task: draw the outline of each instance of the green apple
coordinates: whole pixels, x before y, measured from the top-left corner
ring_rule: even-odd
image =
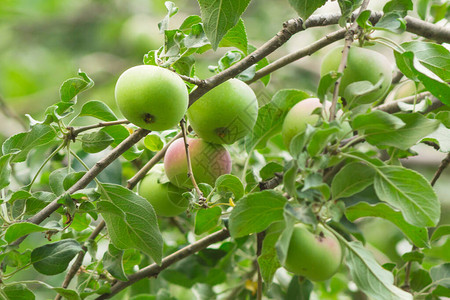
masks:
[[[143,178],[138,187],[138,194],[148,200],[153,207],[158,216],[170,217],[178,215],[187,210],[189,203],[188,199],[184,198],[181,194],[187,191],[178,187],[169,182],[161,183],[161,179],[164,175],[164,168],[162,164],[160,164],[153,167],[151,171]]]
[[[139,65],[131,68],[125,71],[119,78],[116,84],[115,91],[115,96],[117,104],[124,117],[134,124],[142,128],[155,131],[160,131],[169,129],[177,125],[183,117],[186,112],[188,104],[188,92],[185,84],[181,78],[173,72],[160,67],[148,65]]]
[[[189,151],[194,177],[197,183],[207,183],[213,187],[217,178],[224,174],[229,174],[231,171],[231,157],[228,151],[221,145],[209,143],[201,139],[188,138]],[[168,148],[164,157],[164,164],[166,175],[172,183],[180,187],[193,188],[191,180],[187,175],[188,171],[187,163],[184,140],[181,138],[173,142]]]
[[[198,99],[188,110],[187,116],[190,124],[199,137],[209,142],[219,144],[231,144],[247,135],[253,128],[256,122],[258,111],[258,106],[257,99],[252,89],[245,83],[237,79],[231,79],[214,88]]]
[[[392,80],[392,65],[385,56],[375,51],[369,49],[358,47],[351,47],[349,51],[347,64],[342,77],[339,89],[339,96],[344,97],[345,89],[352,83],[360,81],[368,81],[374,85],[382,78],[382,83],[378,89],[360,97],[358,101],[362,103],[372,103],[384,96],[388,90]],[[324,57],[321,68],[321,77],[327,74],[331,71],[337,71],[342,58],[342,47],[337,47],[333,49]]]
[[[319,225],[319,234],[313,234],[305,224],[296,224],[293,229],[284,266],[288,271],[305,277],[313,281],[323,281],[329,279],[337,272],[341,265],[343,256],[343,251],[339,242],[335,236],[330,231]]]
[[[313,114],[314,110],[323,107],[318,98],[308,98],[303,100],[302,100],[293,106],[287,114],[284,120],[282,128],[282,135],[284,143],[289,150],[290,143],[293,137],[305,131],[308,124],[314,126],[319,119],[319,114]],[[330,104],[326,102],[325,110],[329,108]]]

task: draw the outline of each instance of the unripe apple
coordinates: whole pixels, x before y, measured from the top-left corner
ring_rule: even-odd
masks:
[[[170,217],[178,215],[185,211],[189,204],[188,199],[184,198],[181,194],[187,191],[168,182],[162,183],[160,181],[161,177],[164,176],[164,168],[162,164],[160,164],[153,167],[151,171],[141,181],[138,187],[138,194],[148,200],[153,207],[158,216]]]
[[[251,132],[256,122],[258,111],[258,105],[256,97],[252,89],[245,83],[237,79],[231,79],[214,88],[198,99],[188,110],[187,114],[190,124],[199,137],[209,142],[219,144],[231,144],[240,139]]]
[[[345,88],[352,83],[360,81],[369,81],[374,85],[383,77],[381,86],[376,90],[371,92],[366,95],[360,97],[359,101],[366,103],[374,102],[384,96],[388,90],[392,80],[392,69],[391,64],[386,57],[379,53],[369,49],[358,47],[351,47],[349,51],[347,64],[342,76],[339,91],[339,96],[344,97]],[[342,57],[342,47],[337,47],[333,49],[324,57],[321,68],[321,76],[323,76],[331,71],[337,71]]]
[[[131,68],[125,71],[119,78],[116,84],[115,91],[115,96],[117,104],[124,117],[134,124],[145,129],[157,131],[167,130],[177,125],[186,112],[188,104],[188,92],[185,84],[181,78],[173,72],[160,67],[148,65],[139,65]]]
[[[287,114],[284,120],[282,128],[282,135],[284,143],[289,150],[290,143],[293,137],[300,133],[304,132],[306,130],[307,124],[313,125],[317,122],[319,118],[319,114],[313,114],[313,111],[317,109],[322,107],[322,104],[318,98],[309,98],[302,100],[293,106]],[[330,105],[327,101],[325,109],[328,109]]]
[[[313,281],[323,281],[332,277],[338,270],[341,264],[343,256],[343,251],[339,242],[335,236],[330,231],[319,225],[319,234],[313,234],[305,224],[296,224],[293,230],[284,266],[288,271],[305,277]]]
[[[213,187],[217,178],[224,174],[229,174],[231,171],[231,158],[229,152],[221,145],[209,143],[201,139],[188,138],[189,152],[194,177],[197,183],[207,183]],[[164,164],[166,175],[172,183],[180,187],[193,188],[191,180],[187,175],[188,169],[184,140],[181,137],[172,143],[167,150],[164,159]]]

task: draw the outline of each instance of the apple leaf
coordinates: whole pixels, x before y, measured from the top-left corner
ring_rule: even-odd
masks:
[[[151,132],[153,133],[148,134],[144,139],[144,143],[145,147],[151,151],[155,152],[159,151],[164,147],[164,143],[161,138],[157,133]]]
[[[349,242],[345,241],[345,245],[348,250],[346,260],[348,266],[353,280],[362,291],[370,297],[377,299],[386,299],[411,300],[413,299],[412,295],[395,286],[392,273],[382,268],[376,261],[371,252],[370,252],[363,247],[360,242]],[[342,237],[340,240],[343,241]]]
[[[109,244],[108,249],[109,250],[105,252],[103,256],[103,262],[102,262],[105,269],[113,276],[118,279],[122,281],[127,281],[128,279],[123,268],[123,257],[124,251],[116,248],[113,244]]]
[[[70,239],[65,239],[60,241],[35,248],[31,253],[31,262],[36,270],[40,273],[47,275],[55,275],[60,273],[66,270],[68,265],[73,258],[81,251],[83,251],[80,244],[76,240]]]
[[[203,209],[196,212],[195,220],[194,231],[196,235],[199,235],[215,228],[219,223],[219,221],[222,211],[220,207],[216,206],[217,207],[212,207],[207,209]]]
[[[201,13],[205,31],[213,49],[216,50],[221,40],[228,31],[237,24],[242,14],[246,9],[251,0],[218,1],[214,0],[198,0],[199,6],[200,4]]]
[[[85,73],[80,70],[77,74],[82,78],[71,78],[63,82],[60,88],[60,96],[62,102],[68,102],[72,100],[75,96],[84,91],[92,87],[94,83],[91,78],[88,77],[86,73]]]
[[[375,191],[380,200],[385,201],[401,211],[406,221],[411,224],[419,227],[434,226],[438,223],[440,216],[440,204],[435,192],[427,180],[420,174],[412,170],[397,166],[382,166],[377,168],[377,173],[375,177],[374,185]]]
[[[12,284],[13,283],[6,285],[1,289],[2,294],[4,294],[7,298],[5,299],[18,300],[32,300],[36,299],[34,294],[31,290],[27,288],[25,284],[20,283],[16,283]]]
[[[448,289],[450,289],[450,263],[445,263],[440,265],[432,267],[430,270],[430,274],[433,281],[433,284],[442,286]]]
[[[103,205],[101,213],[104,219],[112,242],[117,248],[122,249],[134,248],[140,250],[150,256],[157,264],[161,264],[163,243],[156,216],[154,209],[148,201],[135,193],[119,185],[111,184],[103,184],[102,195],[102,204],[110,204],[109,206]]]
[[[291,5],[302,19],[305,20],[311,15],[320,7],[324,5],[327,1],[328,0],[289,0],[290,5]]]
[[[401,53],[394,51],[397,66],[404,75],[415,82],[421,82],[429,92],[445,104],[450,106],[450,99],[448,96],[450,93],[450,85],[436,74],[432,71],[437,71],[442,76],[447,77],[447,73],[434,65],[426,62],[421,62],[421,60],[416,57],[413,51],[408,51]],[[436,58],[441,62],[441,57]]]
[[[284,207],[287,202],[286,198],[281,193],[271,190],[266,190],[264,191],[248,194],[239,200],[231,213],[229,221],[229,227],[231,236],[236,237],[242,237],[247,235],[265,230],[271,223],[283,220],[283,215]]]
[[[298,90],[279,90],[272,98],[269,103],[263,106],[259,109],[256,123],[251,133],[246,138],[246,149],[248,153],[255,149],[261,149],[265,147],[269,138],[278,133],[281,132],[282,125],[285,117],[289,110],[297,103],[302,100],[310,97],[310,95],[305,92]]]
[[[94,132],[85,134],[84,133],[81,139],[82,145],[83,150],[88,153],[96,153],[101,151],[107,148],[114,140],[109,134],[104,131],[99,130],[99,131]]]
[[[450,129],[446,127],[442,124],[440,124],[437,130],[430,134],[425,137],[424,140],[429,140],[434,141],[440,146],[439,151],[447,153],[450,152]]]
[[[395,116],[385,112],[378,110],[376,110],[369,113],[357,115],[351,122],[352,128],[355,130],[388,130],[386,131],[396,130],[404,126],[405,124],[401,119]]]
[[[401,45],[405,50],[413,52],[415,56],[420,62],[423,65],[443,80],[447,82],[450,81],[450,51],[443,46],[435,43],[426,42],[422,41],[412,41],[403,43]]]
[[[426,227],[418,227],[410,224],[406,222],[401,212],[397,211],[393,209],[389,206],[383,203],[380,203],[375,205],[371,205],[365,202],[360,202],[355,205],[348,207],[345,212],[346,217],[352,222],[360,218],[365,217],[377,217],[385,219],[391,222],[399,228],[412,242],[416,246],[420,248],[429,247],[428,234]]]
[[[51,142],[56,138],[56,134],[54,129],[50,125],[42,124],[37,124],[32,127],[30,131],[17,134],[10,137],[3,143],[2,147],[2,151],[4,155],[9,154],[13,154],[12,162],[22,162],[26,160],[29,152],[35,148],[39,146],[44,145]]]
[[[439,127],[440,121],[428,119],[419,113],[413,113],[403,114],[394,114],[394,116],[400,119],[406,125],[397,129],[384,129],[378,128],[365,130],[366,140],[371,144],[377,146],[392,146],[404,150],[406,150],[418,143],[422,139],[436,130]]]
[[[14,241],[23,236],[25,236],[31,233],[36,232],[43,232],[51,229],[52,228],[44,227],[32,223],[26,222],[21,222],[19,223],[15,223],[8,227],[6,230],[4,238],[8,243],[10,243]]]
[[[450,225],[442,225],[438,227],[437,227],[435,231],[433,233],[430,239],[431,241],[435,241],[442,237],[443,236],[450,235]]]
[[[362,163],[357,162],[353,162],[346,165],[334,176],[331,187],[333,198],[335,200],[342,198],[349,197],[353,195],[362,191],[370,185],[373,184],[375,173],[374,169]]]
[[[160,33],[163,33],[168,29],[169,23],[170,18],[175,15],[178,11],[178,7],[176,7],[174,3],[170,1],[165,1],[165,5],[167,10],[167,14],[166,15],[161,22],[158,23],[158,27],[160,31]]]
[[[1,156],[0,159],[0,189],[2,189],[7,186],[9,185],[10,181],[11,168],[10,164],[11,154],[6,154],[8,155]]]
[[[82,108],[81,111],[78,116],[90,116],[99,119],[103,121],[113,121],[117,120],[117,118],[114,113],[104,102],[96,100],[92,100],[85,103]]]
[[[223,175],[222,175],[216,180],[215,185],[216,190],[223,196],[224,196],[229,192],[231,192],[234,196],[234,201],[236,201],[240,199],[244,196],[244,188],[242,183],[239,178],[234,175],[230,174],[225,174]]]
[[[236,25],[229,30],[222,39],[219,44],[219,47],[234,47],[240,50],[246,55],[247,55],[248,51],[248,43],[246,29],[243,20],[240,18]]]
[[[274,222],[269,228],[266,232],[263,242],[261,250],[261,254],[258,258],[258,263],[260,267],[263,280],[268,284],[272,283],[273,278],[276,271],[281,266],[277,256],[277,252],[275,246],[284,228],[284,222]]]

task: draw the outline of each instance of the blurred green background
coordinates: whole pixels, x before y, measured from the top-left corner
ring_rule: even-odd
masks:
[[[114,85],[120,74],[130,67],[142,63],[143,55],[150,50],[159,48],[164,42],[157,25],[166,14],[166,9],[162,0],[76,0],[0,0],[0,129],[0,142],[12,134],[28,129],[25,114],[29,114],[36,119],[40,119],[46,107],[59,100],[59,87],[65,79],[76,76],[78,68],[87,73],[95,82],[95,87],[84,93],[77,99],[81,103],[94,99],[104,101],[117,112],[114,99]],[[267,1],[253,1],[243,16],[250,44],[258,46],[276,34],[285,20],[296,16],[294,10],[288,8],[288,0],[271,0]],[[261,103],[266,103],[276,91],[282,88],[294,88],[314,92],[318,85],[320,58],[326,49],[274,73],[270,84],[266,88],[260,83],[252,84]],[[377,252],[381,261],[398,261],[402,252],[411,250],[402,236],[390,223],[369,219],[362,222],[362,228],[373,248],[386,253],[389,257]],[[273,60],[303,47],[336,29],[336,25],[324,28],[312,29],[297,35],[268,59]],[[419,170],[429,179],[434,173],[444,155],[426,147],[418,147],[419,156],[406,162],[407,166]],[[447,183],[450,179],[450,173],[448,169],[437,184],[436,189],[443,204],[442,223],[450,223],[450,187]],[[217,60],[229,49],[220,49],[216,52],[209,51],[201,56],[196,56],[196,71],[198,77],[205,78],[211,75],[207,66],[216,64]],[[175,0],[180,12],[171,19],[170,28],[177,28],[187,16],[200,13],[196,0]],[[337,3],[333,1],[316,13],[337,12]],[[392,51],[386,47],[376,46],[377,50],[384,53],[393,62]],[[399,42],[410,39],[412,35],[406,34],[399,36],[385,34]],[[31,279],[38,275],[31,270],[20,275],[21,279]],[[380,10],[386,1],[372,1],[370,8]],[[63,277],[55,275],[49,283],[59,285]],[[432,249],[438,257],[445,258],[447,254]]]

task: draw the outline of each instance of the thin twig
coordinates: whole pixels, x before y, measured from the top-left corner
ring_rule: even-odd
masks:
[[[85,245],[82,246],[82,250],[78,255],[67,274],[62,285],[63,288],[67,288],[69,285],[71,281],[77,273],[82,264],[84,258],[87,251],[87,247],[85,242]],[[95,228],[92,232],[90,236],[88,238],[86,242],[93,240],[97,237],[105,226],[106,225],[104,221],[102,220]],[[54,300],[59,300],[63,297],[59,294],[58,293]]]
[[[360,8],[358,13],[355,17],[355,20],[350,27],[345,35],[345,43],[343,48],[341,61],[338,68],[337,73],[343,73],[346,67],[350,48],[354,40],[354,36],[358,28],[358,24],[356,20],[361,13],[366,9],[369,3],[369,0],[364,0]],[[330,114],[329,121],[334,121],[336,114],[337,104],[339,89],[342,77],[341,77],[334,83],[334,88],[332,101],[330,109]]]
[[[183,248],[169,255],[163,259],[160,266],[154,263],[144,268],[133,274],[128,276],[129,280],[125,282],[121,281],[117,281],[111,288],[111,292],[108,294],[103,294],[96,298],[96,300],[107,299],[111,297],[127,287],[144,278],[149,277],[156,277],[159,273],[173,264],[197,252],[206,248],[214,243],[222,241],[226,239],[230,236],[228,229],[223,229],[203,238],[194,243],[190,244]]]
[[[280,58],[274,61],[268,65],[256,72],[253,78],[246,83],[250,84],[253,83],[265,76],[287,65],[304,57],[309,56],[326,46],[331,44],[345,37],[346,29],[341,29],[329,34],[313,43],[297,51]]]
[[[200,87],[204,86],[206,81],[198,78],[193,78],[188,76],[182,75],[177,73],[178,76],[185,81],[196,85]]]
[[[257,265],[257,300],[261,300],[262,298],[262,276],[260,266],[258,262]],[[262,247],[266,232],[264,231],[257,233],[257,244],[256,255],[257,259],[258,259],[262,252]]]
[[[438,169],[434,175],[430,183],[432,187],[433,186],[434,186],[436,182],[439,178],[444,170],[447,168],[450,163],[450,153],[442,160]]]
[[[149,171],[164,157],[165,153],[171,144],[176,140],[182,137],[182,133],[180,132],[173,138],[159,151],[137,172],[134,176],[127,181],[127,188],[131,190],[132,189],[136,186],[139,181],[142,180]]]
[[[115,148],[104,158],[95,164],[90,170],[84,174],[82,178],[78,181],[70,188],[66,192],[66,194],[72,194],[77,191],[87,186],[96,176],[121,155],[132,146],[149,133],[149,131],[144,129],[139,129],[132,134],[123,141]],[[65,195],[61,195],[58,197],[37,213],[26,221],[35,224],[39,224],[47,218],[61,206],[61,204],[57,202]],[[20,238],[10,245],[18,245],[25,239],[26,235]]]
[[[100,122],[96,124],[80,127],[79,128],[67,127],[69,131],[69,139],[73,140],[74,141],[77,136],[82,132],[93,129],[97,128],[110,126],[123,124],[127,124],[131,123],[127,120],[119,120],[115,121],[105,122]]]
[[[190,178],[193,185],[199,197],[199,205],[203,207],[207,208],[207,206],[205,207],[206,203],[206,199],[203,195],[196,182],[194,174],[192,170],[192,166],[191,161],[189,150],[189,144],[187,138],[186,128],[185,124],[186,122],[184,118],[180,121],[180,125],[182,132],[185,148],[187,164],[188,171],[187,175],[189,179]]]

